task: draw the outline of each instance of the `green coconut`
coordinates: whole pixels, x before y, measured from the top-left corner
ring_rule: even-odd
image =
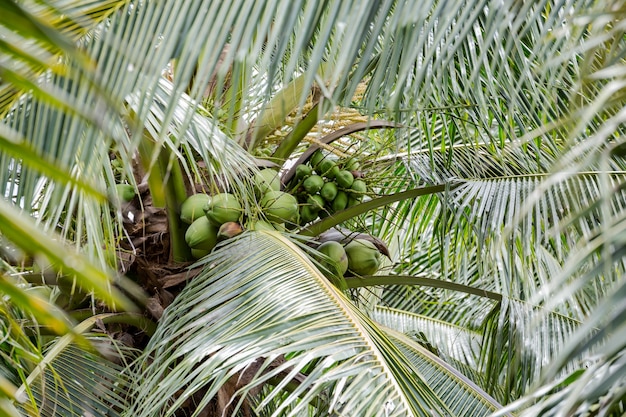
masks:
[[[326,158],[321,161],[318,165],[316,169],[320,174],[328,178],[335,178],[336,174],[340,171],[336,164],[333,160]]]
[[[117,184],[115,185],[117,197],[123,202],[129,202],[134,198],[136,194],[135,189],[132,185],[128,184]]]
[[[307,202],[316,212],[324,208],[325,204],[325,201],[321,195],[317,194],[313,195],[311,195],[307,198]]]
[[[374,244],[374,243],[364,239],[355,239],[346,244],[344,248],[348,258],[348,269],[358,275],[372,275],[379,269],[381,254]]]
[[[350,188],[353,193],[357,194],[361,194],[361,195],[367,192],[367,186],[365,182],[365,181],[359,179],[355,179]]]
[[[241,204],[235,196],[229,193],[220,193],[211,197],[206,209],[206,216],[216,227],[230,221],[238,221],[240,218],[243,211]]]
[[[197,219],[205,215],[205,211],[211,198],[209,195],[201,193],[195,194],[189,197],[182,203],[180,213],[180,218],[184,223],[189,224],[193,223]]]
[[[343,163],[344,167],[345,170],[350,171],[358,170],[360,168],[360,164],[358,160],[354,158],[349,158]]]
[[[190,248],[197,249],[211,250],[215,247],[217,240],[218,227],[213,224],[207,217],[203,216],[198,218],[190,225],[185,234],[185,240]]]
[[[206,256],[211,252],[210,250],[202,249],[196,249],[192,248],[191,251],[191,255],[195,260],[200,259]]]
[[[296,166],[295,177],[297,179],[304,179],[311,175],[312,173],[312,168],[309,166],[305,164],[298,164],[300,165]]]
[[[352,195],[348,195],[347,203],[346,208],[349,208],[355,206],[359,204],[359,200],[353,196]]]
[[[320,252],[326,255],[337,268],[342,275],[346,273],[349,263],[348,258],[346,252],[344,248],[339,242],[333,241],[329,241],[321,244],[317,249]]]
[[[329,202],[334,200],[337,194],[338,190],[337,185],[333,182],[326,182],[320,191],[320,194],[324,200],[329,201]]]
[[[350,188],[352,185],[354,181],[354,177],[352,173],[351,172],[346,170],[342,170],[337,173],[335,177],[335,180],[338,186],[344,188]]]
[[[281,186],[280,178],[279,177],[278,172],[270,168],[266,168],[259,171],[254,174],[253,179],[255,186],[255,191],[259,197],[265,194],[270,191],[279,191]]]
[[[310,163],[313,168],[317,168],[317,167],[320,163],[325,158],[324,155],[321,150],[317,150],[311,155],[310,159]]]
[[[278,223],[293,223],[297,222],[299,212],[297,199],[293,195],[279,191],[270,191],[264,195],[260,202],[262,208],[264,213],[270,221]]]
[[[308,194],[314,194],[320,191],[324,184],[324,181],[322,177],[318,175],[312,175],[307,178],[303,181],[303,186],[305,190]]]
[[[303,225],[317,219],[319,210],[312,206],[313,205],[302,205],[300,208],[300,223]]]
[[[337,212],[343,210],[347,207],[348,201],[349,199],[347,193],[343,191],[338,191],[336,196],[334,200],[332,201],[331,206],[333,212]]]
[[[274,226],[269,222],[264,220],[254,220],[256,221],[252,221],[248,222],[247,227],[250,230],[255,230],[259,231],[263,230],[268,231],[274,231],[276,230]]]

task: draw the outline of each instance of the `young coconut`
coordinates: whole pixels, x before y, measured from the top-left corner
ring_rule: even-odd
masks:
[[[309,204],[305,204],[300,207],[300,224],[303,225],[315,220],[318,218],[319,209]]]
[[[345,209],[347,206],[349,198],[346,192],[342,191],[338,191],[338,192],[334,200],[332,201],[331,206],[333,212],[337,212]]]
[[[322,161],[325,157],[321,150],[317,149],[311,156],[310,159],[310,163],[313,168],[316,168]]]
[[[305,164],[301,164],[296,167],[295,176],[296,180],[304,179],[311,175],[312,175],[312,168],[309,166]]]
[[[259,231],[263,230],[268,231],[274,231],[276,230],[274,226],[269,222],[264,220],[255,220],[253,221],[249,221],[246,226],[248,230],[255,230]]]
[[[242,214],[243,210],[241,205],[237,198],[233,195],[228,193],[221,193],[213,196],[212,197],[209,202],[206,209],[206,216],[215,226],[219,226],[227,222],[231,221],[235,222],[238,221]]]
[[[334,200],[337,194],[338,190],[337,185],[333,182],[326,182],[320,191],[320,195],[321,195],[323,199],[330,202]]]
[[[348,258],[348,269],[358,275],[372,275],[379,269],[381,254],[373,242],[363,239],[355,239],[344,246],[344,248]]]
[[[205,209],[208,205],[211,198],[209,195],[200,193],[189,196],[182,204],[180,212],[180,220],[187,224],[191,224],[197,219],[205,215]]]
[[[307,198],[307,202],[314,210],[318,211],[324,208],[325,204],[325,201],[321,195],[317,194],[313,195],[311,195]]]
[[[262,208],[264,213],[270,221],[277,223],[286,223],[288,224],[297,222],[299,212],[297,199],[290,194],[279,191],[270,191],[264,195],[260,202]]]
[[[281,184],[278,172],[272,169],[268,168],[259,171],[254,174],[253,179],[255,186],[255,192],[259,197],[265,194],[270,191],[280,191]]]
[[[342,275],[345,274],[348,268],[349,261],[345,250],[343,246],[338,242],[334,241],[328,241],[321,244],[317,249],[320,252],[327,256]],[[332,265],[325,265],[332,271]],[[325,264],[327,262],[322,262]]]
[[[191,254],[193,258],[197,260],[203,258],[203,257],[208,255],[211,251],[210,250],[202,249],[193,249],[192,247],[191,252]]]
[[[185,234],[185,240],[191,249],[201,249],[210,251],[214,248],[217,242],[217,238],[218,228],[209,221],[207,217],[204,216],[197,219],[190,225]]]
[[[322,177],[318,175],[312,175],[304,180],[303,185],[304,190],[309,194],[314,194],[321,190],[324,184],[324,181]]]
[[[355,179],[357,180],[354,180],[350,188],[352,192],[360,194],[365,194],[367,191],[367,187],[366,182],[360,179]]]
[[[336,174],[340,171],[336,164],[333,160],[326,158],[321,161],[315,169],[322,175],[330,179],[335,178]]]
[[[128,184],[116,184],[115,187],[117,196],[120,201],[124,203],[130,202],[136,195],[135,189],[132,185]]]
[[[360,169],[360,165],[359,161],[355,158],[352,157],[344,161],[343,166],[344,164],[344,169],[350,171],[358,170]]]
[[[346,170],[343,170],[338,172],[335,178],[335,180],[338,186],[344,188],[350,188],[352,185],[354,181],[354,177],[352,173],[351,172]]]

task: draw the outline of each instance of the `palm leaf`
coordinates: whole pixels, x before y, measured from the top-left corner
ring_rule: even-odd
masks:
[[[464,363],[471,368],[476,368],[476,362],[480,355],[481,346],[481,333],[457,326],[425,316],[377,305],[370,314],[371,318],[378,323],[399,332],[418,338],[423,335],[426,342],[441,352],[441,356],[454,359],[459,363]]]
[[[122,395],[126,388],[123,373],[123,366],[114,362],[120,358],[132,358],[131,350],[118,345],[113,341],[109,339],[100,340],[92,339],[94,343],[104,345],[109,344],[119,350],[108,352],[114,356],[108,359],[97,353],[87,350],[75,345],[66,346],[61,349],[51,348],[42,362],[46,364],[34,378],[29,378],[28,387],[31,397],[28,401],[23,402],[18,406],[24,413],[45,416],[63,415],[70,416],[80,416],[86,413],[95,416],[115,416],[127,406]]]
[[[184,170],[192,183],[199,183],[203,180],[209,182],[209,186],[212,190],[225,189],[244,189],[250,186],[243,182],[242,178],[248,176],[250,170],[256,166],[252,157],[222,132],[212,119],[206,117],[195,111],[197,105],[193,103],[187,95],[182,95],[173,107],[170,102],[174,93],[174,85],[165,78],[160,78],[150,108],[150,113],[146,121],[146,129],[153,138],[163,141],[163,145],[171,151],[175,160],[182,164]],[[139,98],[130,96],[129,103],[132,109],[137,110],[145,104],[140,102]],[[197,162],[193,156],[200,155],[200,160],[205,163],[206,170],[205,174],[200,173]],[[163,132],[168,132],[169,136],[161,138]]]
[[[450,412],[403,356],[376,326],[356,310],[345,297],[326,281],[301,250],[279,235],[258,232],[247,234],[216,252],[201,262],[205,268],[166,311],[146,352],[155,361],[141,366],[134,406],[129,412],[135,415],[171,414],[187,398],[206,384],[201,405],[206,405],[228,379],[259,358],[264,358],[262,367],[240,391],[243,395],[273,377],[284,379],[263,401],[269,403],[300,370],[305,373],[293,392],[284,399],[281,407],[294,407],[291,412],[296,413],[316,398],[322,401],[321,413],[338,412],[345,408],[360,415],[377,415],[385,406],[390,414],[428,415],[424,407],[438,409],[445,414]],[[273,360],[285,354],[285,361],[276,370],[269,366]],[[180,398],[175,393],[183,386],[184,390]],[[306,305],[316,305],[315,309],[302,308]]]
[[[423,376],[436,391],[442,400],[447,404],[453,415],[490,415],[501,407],[498,403],[474,383],[448,364],[416,342],[402,333],[396,331],[388,330],[391,338],[409,360],[413,362]],[[478,401],[467,401],[467,397],[476,399]]]
[[[49,261],[54,268],[78,280],[85,290],[91,291],[112,306],[132,310],[134,305],[132,301],[118,289],[112,286],[112,281],[107,273],[99,268],[78,252],[67,247],[63,253],[55,249],[59,246],[59,237],[55,239],[38,228],[33,220],[26,217],[6,202],[0,201],[0,230],[5,237],[19,245],[25,252],[37,257],[43,257]],[[137,290],[134,284],[120,279],[118,283],[137,295]]]

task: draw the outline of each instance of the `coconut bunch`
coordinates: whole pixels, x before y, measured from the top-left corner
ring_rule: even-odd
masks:
[[[358,204],[368,192],[367,185],[363,178],[358,161],[352,158],[340,159],[330,153],[325,154],[321,150],[317,150],[308,161],[296,166],[294,178],[287,184],[287,188],[296,197],[299,204],[299,223],[303,225]]]
[[[253,179],[255,194],[262,214],[252,218],[246,218],[243,207],[243,203],[236,195],[226,192],[211,195],[200,193],[191,196],[181,204],[180,217],[181,221],[189,225],[185,235],[185,241],[190,248],[192,255],[196,260],[206,255],[216,246],[219,241],[233,237],[243,232],[244,228],[251,230],[283,230],[286,225],[294,225],[298,223],[299,210],[296,198],[288,193],[281,191],[281,184],[278,172],[267,167],[255,173]]]
[[[378,247],[373,243],[371,239],[363,238],[357,238],[347,241],[339,241],[331,240],[323,242],[317,247],[317,251],[324,255],[317,258],[324,267],[324,269],[334,275],[338,273],[342,276],[360,276],[371,275],[378,271],[381,263],[382,254]]]
[[[210,253],[219,241],[236,236],[246,230],[284,230],[298,224],[302,225],[359,203],[368,191],[359,171],[358,163],[355,159],[337,160],[317,150],[307,162],[296,167],[296,175],[287,187],[287,191],[282,191],[280,177],[276,170],[269,168],[258,170],[252,177],[257,204],[248,205],[260,208],[260,212],[247,219],[244,212],[245,203],[232,193],[224,192],[213,195],[200,193],[192,195],[183,202],[180,212],[180,220],[189,225],[185,234],[185,240],[194,259],[199,259]],[[389,255],[384,243],[370,236],[333,229],[318,237],[318,242],[316,259],[332,274],[361,276],[374,274],[379,268],[382,255]]]

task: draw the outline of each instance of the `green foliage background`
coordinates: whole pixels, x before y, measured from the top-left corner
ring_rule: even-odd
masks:
[[[197,413],[254,363],[257,369],[235,393],[253,395],[252,403],[233,403],[242,410],[250,405],[257,415],[506,415],[623,415],[624,407],[625,245],[624,72],[624,5],[617,1],[351,1],[22,1],[0,0],[0,183],[6,184],[0,211],[2,245],[0,319],[0,409],[11,415],[82,415],[174,415],[195,400]],[[116,182],[127,182],[139,190],[149,186],[154,204],[174,208],[187,193],[174,183],[204,183],[210,193],[225,184],[253,202],[249,175],[262,155],[292,161],[311,143],[353,122],[356,113],[362,122],[389,121],[397,127],[354,132],[336,143],[341,151],[359,158],[373,193],[371,200],[335,219],[344,226],[371,233],[387,242],[392,258],[375,276],[346,280],[348,291],[332,286],[308,256],[303,234],[248,232],[201,260],[199,274],[184,288],[157,323],[144,314],[140,287],[118,267],[125,220],[113,190]],[[54,301],[62,276],[91,294],[88,312]],[[121,323],[143,330],[150,339],[141,351],[127,347],[113,336]],[[176,223],[168,212],[168,230],[175,235]],[[33,294],[45,287],[54,289],[38,297]]]

